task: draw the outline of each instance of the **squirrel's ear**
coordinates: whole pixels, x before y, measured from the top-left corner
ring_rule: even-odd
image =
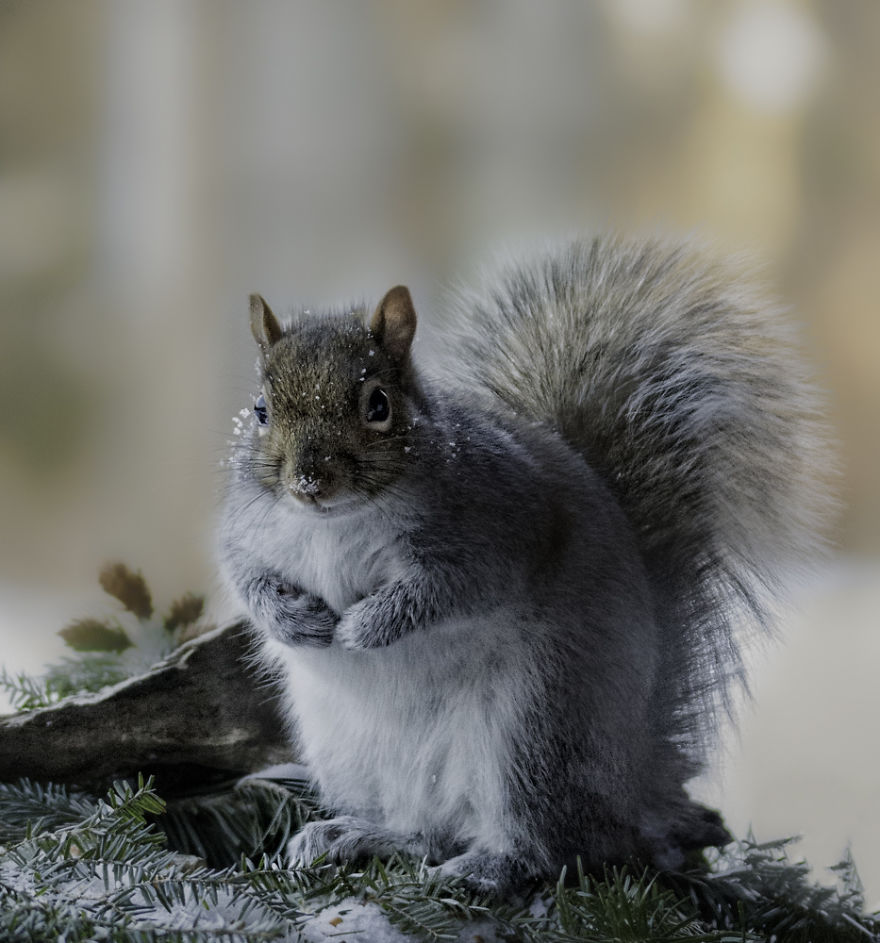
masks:
[[[263,354],[267,353],[270,347],[276,343],[282,335],[282,329],[277,319],[266,302],[261,295],[256,293],[249,296],[250,322],[252,333]]]
[[[407,287],[400,285],[389,290],[377,307],[370,323],[370,330],[377,340],[394,359],[401,361],[406,357],[415,333],[417,320],[411,296]]]

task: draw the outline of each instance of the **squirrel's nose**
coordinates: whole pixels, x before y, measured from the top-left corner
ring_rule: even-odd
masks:
[[[294,496],[316,497],[321,494],[323,484],[320,480],[308,475],[300,475],[291,479],[288,483],[288,488]]]
[[[320,446],[308,444],[286,455],[282,468],[282,479],[287,490],[297,500],[307,503],[323,500],[336,492],[340,483],[335,464],[332,459],[332,452],[322,450]]]
[[[286,486],[289,493],[295,498],[302,501],[319,500],[328,497],[336,490],[336,486],[330,477],[326,475],[319,475],[309,470],[297,470],[286,477]]]

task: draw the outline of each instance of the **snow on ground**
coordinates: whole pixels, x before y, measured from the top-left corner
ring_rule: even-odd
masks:
[[[412,943],[413,938],[402,933],[393,927],[378,905],[350,899],[325,910],[305,923],[302,928],[302,939],[307,943],[319,943],[331,939],[336,943],[341,943],[350,936],[355,939],[380,943]]]

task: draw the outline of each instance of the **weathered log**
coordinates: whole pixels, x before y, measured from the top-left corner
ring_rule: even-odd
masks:
[[[185,644],[148,672],[115,685],[103,691],[71,697],[51,707],[0,717],[0,782],[22,777],[102,788],[115,778],[128,778],[140,773],[156,775],[157,785],[164,794],[200,789],[275,763],[289,762],[295,758],[276,704],[277,692],[249,666],[247,628],[240,622],[216,629]]]

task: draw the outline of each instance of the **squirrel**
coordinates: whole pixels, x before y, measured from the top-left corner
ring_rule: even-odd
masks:
[[[280,674],[284,707],[331,820],[308,823],[288,844],[292,866],[409,851],[482,890],[505,893],[579,860],[587,870],[632,859],[662,868],[681,867],[692,850],[731,840],[718,814],[691,800],[684,786],[702,767],[743,666],[739,647],[747,626],[768,628],[791,566],[809,562],[822,547],[824,426],[815,392],[780,312],[752,293],[734,270],[690,244],[608,237],[576,240],[491,271],[480,288],[458,293],[444,339],[451,356],[443,369],[424,370],[411,353],[417,317],[408,288],[392,287],[367,320],[365,307],[318,314],[302,311],[282,325],[259,294],[249,300],[261,385],[246,432],[233,450],[219,539],[220,568],[254,625],[263,659]]]

